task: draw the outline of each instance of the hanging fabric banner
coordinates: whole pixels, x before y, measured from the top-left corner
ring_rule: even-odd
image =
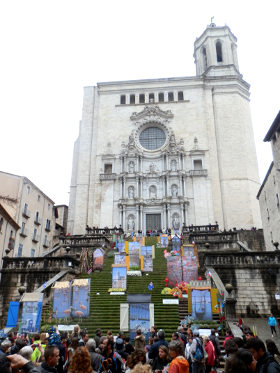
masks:
[[[71,289],[70,282],[68,281],[63,281],[59,282],[56,282],[55,286],[53,287],[54,289],[53,304],[53,317],[56,318],[63,318],[67,319],[71,314]]]
[[[211,298],[210,290],[201,290],[193,289],[192,292],[192,317],[196,320],[210,320],[212,319]]]
[[[72,313],[73,317],[88,317],[89,315],[90,297],[90,279],[75,279],[72,285],[73,291],[72,309]]]
[[[126,289],[127,274],[127,270],[126,266],[120,265],[112,265],[112,288],[115,289]]]
[[[41,300],[38,302],[23,302],[22,314],[19,331],[21,333],[38,333],[40,329],[41,317],[43,294],[41,294]]]

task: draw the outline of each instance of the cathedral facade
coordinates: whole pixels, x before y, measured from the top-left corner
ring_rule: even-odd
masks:
[[[249,105],[249,85],[243,79],[238,66],[236,38],[227,26],[219,27],[211,23],[193,45],[196,68],[196,77],[185,77],[99,83],[94,87],[85,87],[84,93],[83,111],[79,134],[74,149],[68,220],[68,232],[72,234],[84,234],[86,226],[122,226],[125,231],[130,231],[172,228],[179,231],[184,224],[201,225],[218,222],[221,228],[240,228],[261,227],[259,208],[256,197],[260,185]]]

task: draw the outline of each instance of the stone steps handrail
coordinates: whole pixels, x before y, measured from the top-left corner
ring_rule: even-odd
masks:
[[[220,277],[213,267],[206,267],[206,271],[205,274],[206,278],[210,278],[212,283],[213,283],[218,290],[220,294],[224,294],[224,298],[225,300],[228,296],[228,293]]]
[[[104,243],[110,243],[110,241],[106,236],[102,235],[96,235],[92,236],[88,235],[80,235],[82,236],[77,236],[61,237],[60,240],[60,244],[65,247],[68,246],[87,246],[85,247],[92,246],[101,245]]]
[[[216,232],[212,233],[198,233],[194,232],[196,233],[189,233],[189,241],[198,243],[200,242],[204,243],[205,242],[237,242],[237,232],[233,232],[219,233]]]
[[[51,254],[55,253],[60,247],[59,243],[58,245],[57,243],[53,248],[44,253],[39,256],[42,257],[46,257]]]

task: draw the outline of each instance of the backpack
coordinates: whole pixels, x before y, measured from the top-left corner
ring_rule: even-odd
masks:
[[[108,373],[112,373],[110,366],[112,366],[112,364],[114,361],[115,368],[117,372],[118,367],[117,364],[117,359],[119,355],[118,356],[117,352],[114,352],[113,356],[113,362],[112,359],[111,358],[105,359],[103,358],[101,362],[101,366],[99,371]],[[122,370],[124,370],[123,368],[123,364],[124,364],[122,359],[120,359],[120,361],[122,364]]]
[[[276,371],[280,372],[280,367],[279,365],[273,356],[270,356],[267,361],[264,365],[263,369],[263,373],[267,373],[268,368],[270,364],[270,363],[274,362],[278,365],[275,366],[274,364],[275,371]]]
[[[200,341],[196,338],[195,341],[196,339],[196,350],[193,356],[194,360],[196,361],[200,361],[204,360],[204,352],[203,347]]]

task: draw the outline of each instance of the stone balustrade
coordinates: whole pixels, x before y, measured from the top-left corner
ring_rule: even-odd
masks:
[[[195,232],[219,232],[219,225],[217,224],[214,225],[210,224],[208,225],[203,225],[193,226],[195,225],[185,226],[184,224],[183,229],[183,234],[189,234]]]
[[[70,268],[74,270],[79,270],[80,261],[76,258],[66,255],[62,257],[19,257],[21,258],[16,257],[12,258],[8,257],[3,257],[3,265],[1,271],[3,273],[12,272],[10,271],[17,272],[30,272],[35,271],[58,272],[63,269]]]
[[[266,251],[264,252],[229,252],[220,254],[220,253],[215,254],[211,253],[204,256],[204,266],[207,267],[211,266],[215,268],[225,268],[227,267],[232,268],[236,267],[237,268],[263,268],[264,266],[271,267],[280,267],[280,251],[272,251],[270,252]]]
[[[216,232],[193,232],[189,233],[189,242],[201,243],[226,242],[236,242],[238,238],[238,234],[237,231],[230,231],[228,232],[220,232],[222,233]]]
[[[64,247],[70,246],[71,247],[91,247],[102,246],[102,244],[108,244],[110,243],[109,239],[105,236],[101,234],[97,234],[93,235],[76,235],[72,236],[60,237],[60,245]]]

